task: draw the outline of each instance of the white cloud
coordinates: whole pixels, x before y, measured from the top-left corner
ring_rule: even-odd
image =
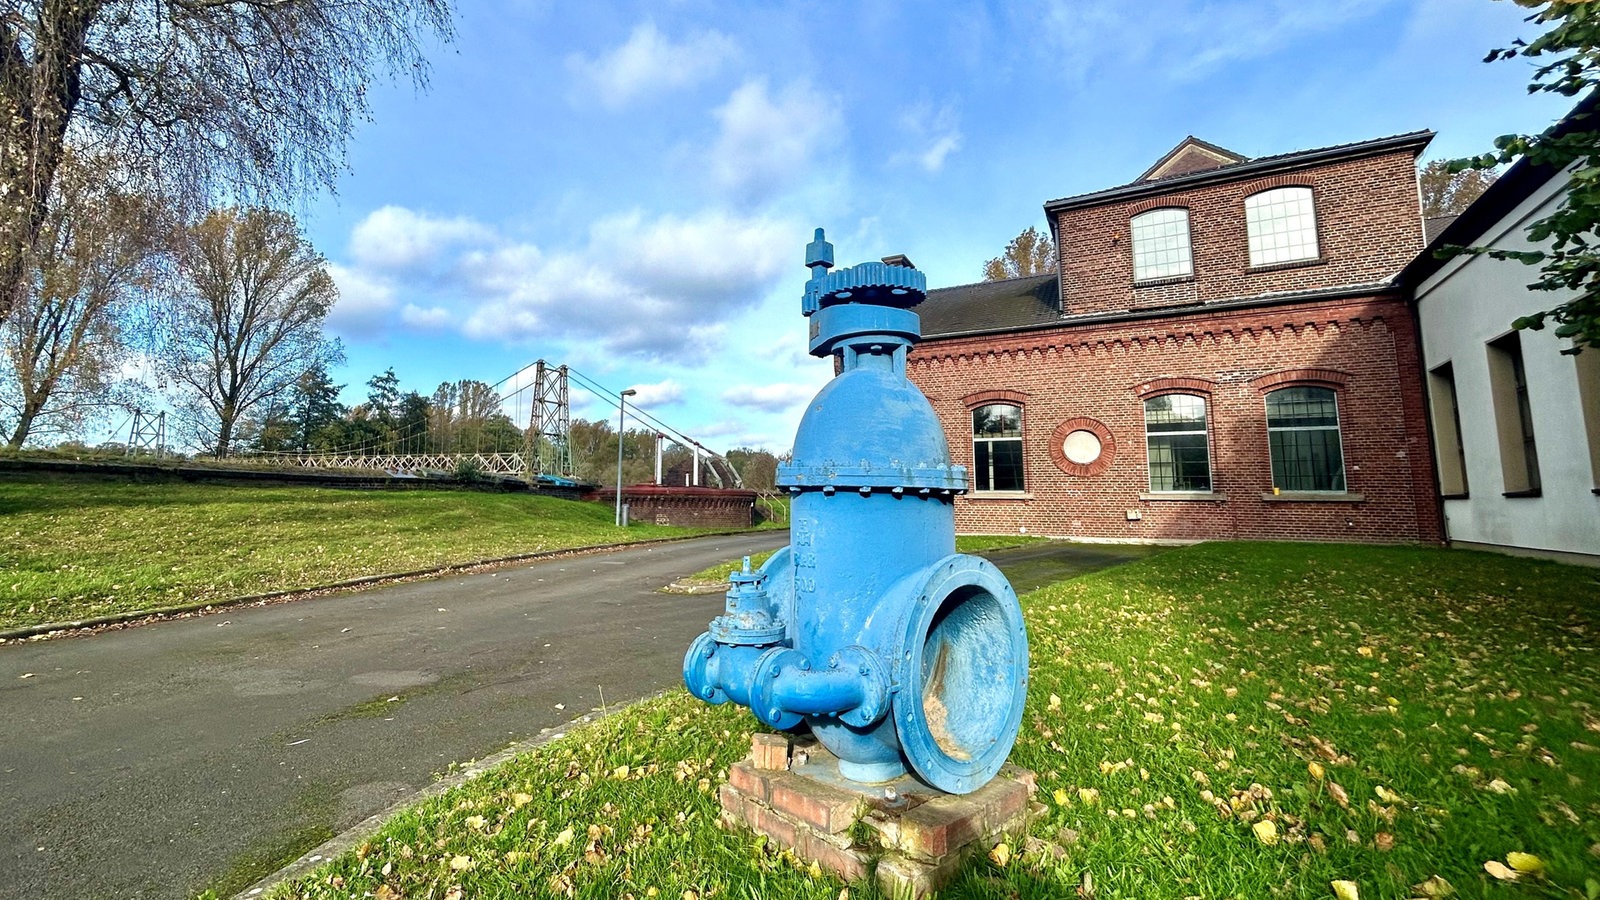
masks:
[[[454,325],[470,338],[488,341],[543,341],[573,339],[594,343],[606,351],[659,359],[698,359],[721,344],[728,320],[759,303],[785,270],[802,229],[770,217],[740,216],[713,210],[686,216],[647,216],[639,211],[611,216],[594,223],[584,245],[554,253],[507,238],[486,225],[467,219],[431,220],[397,207],[386,207],[356,226],[364,242],[380,229],[366,227],[375,222],[417,225],[397,240],[419,249],[402,257],[412,260],[429,259],[430,278],[410,277],[391,266],[394,259],[367,252],[357,254],[357,267],[332,266],[335,279],[352,300],[335,307],[334,324],[349,333],[372,333],[389,324],[427,331]],[[429,295],[400,305],[396,296],[402,282],[409,293]]]
[[[746,202],[762,202],[788,185],[804,180],[822,149],[840,138],[843,125],[837,111],[837,102],[801,82],[789,84],[777,96],[772,96],[764,79],[748,81],[735,90],[724,105],[713,112],[721,128],[707,160],[713,184],[733,198]]]
[[[688,35],[679,43],[661,34],[650,21],[636,26],[626,43],[592,59],[576,54],[568,57],[567,65],[607,108],[618,109],[636,100],[698,83],[712,75],[738,51],[732,38],[714,30]]]
[[[1170,78],[1188,81],[1228,63],[1284,53],[1287,46],[1302,38],[1317,35],[1366,17],[1398,0],[1171,0],[1136,26],[1130,26],[1126,4],[1117,0],[1046,0],[1034,9],[1039,21],[1034,24],[1055,40],[1077,74],[1094,73],[1107,77],[1130,68],[1146,71],[1153,65]]]
[[[632,385],[637,394],[630,399],[630,406],[636,405],[641,408],[651,410],[660,407],[680,404],[685,396],[685,389],[673,379],[667,379],[657,383]]]
[[[420,330],[436,331],[441,330],[448,326],[454,319],[453,313],[443,307],[435,306],[424,308],[408,302],[401,311],[400,318],[404,324]]]
[[[394,288],[382,278],[361,270],[330,263],[327,268],[339,291],[339,297],[327,319],[328,326],[344,336],[362,336],[376,333],[382,330],[391,322],[395,305]]]
[[[901,163],[910,162],[931,173],[941,170],[947,158],[961,147],[963,138],[954,109],[947,105],[936,110],[924,102],[909,109],[900,116],[900,125],[910,149],[895,155],[890,162]]]
[[[364,267],[395,272],[417,272],[433,267],[456,246],[489,240],[493,233],[483,225],[465,217],[439,218],[390,204],[374,211],[355,226],[350,239],[350,254],[354,261]]]
[[[787,411],[810,400],[817,392],[818,388],[812,385],[787,383],[762,385],[738,385],[724,391],[720,396],[724,401],[735,406],[753,408],[768,412],[779,413]]]

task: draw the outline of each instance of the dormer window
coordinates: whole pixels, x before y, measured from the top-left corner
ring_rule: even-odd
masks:
[[[1130,222],[1135,282],[1188,276],[1193,274],[1189,220],[1189,210],[1179,207],[1168,207],[1148,211],[1133,217]]]
[[[1245,199],[1245,206],[1250,262],[1251,267],[1257,267],[1317,259],[1319,254],[1312,190],[1306,187],[1287,187],[1260,192]]]

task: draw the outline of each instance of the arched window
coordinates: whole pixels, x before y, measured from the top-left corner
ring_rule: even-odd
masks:
[[[1167,394],[1144,401],[1150,492],[1211,492],[1206,400],[1199,396],[1183,394]]]
[[[1130,224],[1135,281],[1187,276],[1193,273],[1188,209],[1182,208],[1160,208],[1132,217]]]
[[[1273,391],[1266,395],[1266,411],[1273,484],[1279,490],[1341,492],[1346,491],[1336,393],[1327,387],[1297,386]]]
[[[1010,404],[990,404],[975,408],[972,413],[974,453],[974,491],[1024,491],[1023,467],[1021,407]]]
[[[1245,206],[1250,262],[1250,266],[1262,266],[1318,258],[1319,252],[1312,190],[1305,187],[1287,187],[1260,192],[1245,199]]]

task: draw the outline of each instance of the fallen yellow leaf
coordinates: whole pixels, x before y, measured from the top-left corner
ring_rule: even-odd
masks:
[[[1349,809],[1349,799],[1348,794],[1342,786],[1335,782],[1329,781],[1327,784],[1329,793],[1342,808]]]
[[[486,821],[485,817],[481,815],[474,815],[465,819],[465,824],[470,828],[474,830],[481,830],[485,827]]]
[[[1099,793],[1097,789],[1091,788],[1080,788],[1078,794],[1081,801],[1087,804],[1093,805],[1099,802]]]
[[[456,855],[449,861],[449,866],[452,870],[461,871],[468,869],[472,867],[472,861],[470,857],[465,855]]]
[[[1057,805],[1066,805],[1070,799],[1070,795],[1063,789],[1058,788],[1054,791],[1053,798]]]
[[[1263,820],[1252,825],[1252,830],[1257,838],[1264,844],[1268,846],[1276,845],[1278,838],[1276,824],[1270,820]]]
[[[1437,900],[1455,895],[1453,885],[1439,875],[1435,875],[1424,881],[1413,886],[1413,890],[1427,900]]]
[[[1309,773],[1313,779],[1318,780],[1324,779],[1325,771],[1324,767],[1316,761],[1310,761],[1307,767]]]
[[[1335,896],[1339,900],[1359,900],[1359,889],[1357,883],[1349,880],[1338,880],[1329,882]]]
[[[1059,709],[1061,705],[1061,700],[1059,696],[1053,693],[1049,695],[1048,709],[1053,711]]]
[[[989,854],[989,858],[999,867],[1004,868],[1008,863],[1011,857],[1011,851],[1008,843],[1002,842],[994,847]]]
[[[520,792],[513,794],[512,799],[514,807],[519,808],[526,805],[532,801],[532,796],[527,793]]]
[[[1513,869],[1520,873],[1542,876],[1545,870],[1545,865],[1539,857],[1527,853],[1514,851],[1507,854],[1506,860]]]
[[[1490,860],[1484,864],[1484,869],[1493,877],[1499,880],[1510,881],[1518,880],[1519,876],[1517,872],[1496,860]]]
[[[556,847],[564,846],[571,843],[575,835],[574,831],[570,826],[558,834],[558,836],[553,840],[552,845]]]
[[[1374,791],[1379,800],[1385,803],[1392,803],[1401,800],[1400,796],[1382,785],[1375,787]]]
[[[1369,646],[1362,646],[1357,648],[1357,651],[1361,656],[1371,658],[1374,654],[1374,649]]]

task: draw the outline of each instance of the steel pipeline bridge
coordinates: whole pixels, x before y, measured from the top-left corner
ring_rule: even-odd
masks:
[[[523,478],[563,486],[576,486],[570,449],[570,381],[576,379],[580,386],[599,399],[620,407],[618,394],[565,365],[551,365],[541,358],[491,386],[498,391],[495,408],[503,410],[527,400],[530,406],[523,449],[513,451],[461,453],[397,452],[392,446],[366,447],[329,452],[271,455],[280,466],[311,469],[371,470],[411,475],[433,472],[453,473],[468,465],[485,475]],[[662,482],[662,449],[667,439],[690,449],[694,455],[694,484],[699,485],[702,458],[709,476],[721,487],[744,487],[739,473],[726,459],[634,404],[628,407],[625,414],[656,433],[656,482]],[[523,381],[523,374],[532,371],[531,380]]]

